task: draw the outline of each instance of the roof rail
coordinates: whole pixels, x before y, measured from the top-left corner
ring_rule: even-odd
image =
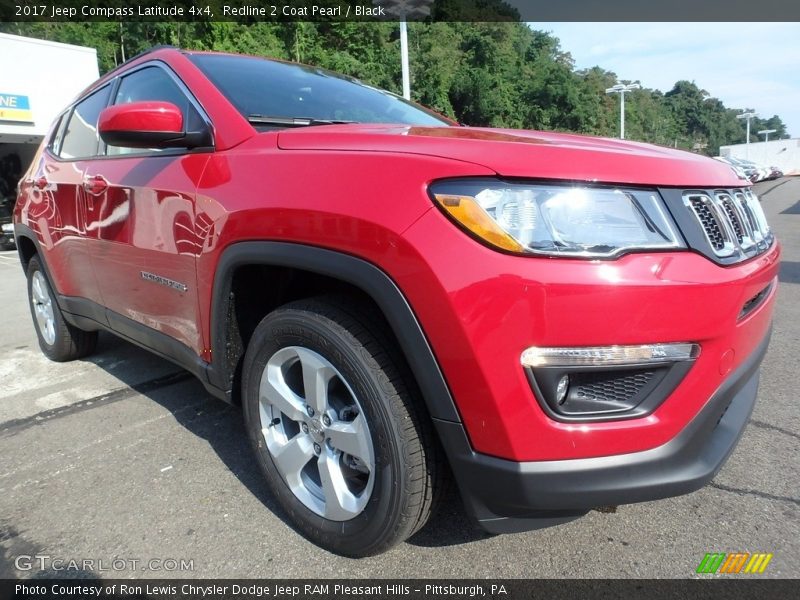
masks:
[[[164,49],[174,49],[179,50],[176,46],[168,44],[161,44],[159,45],[153,46],[131,57],[118,66],[120,66],[153,52]]]

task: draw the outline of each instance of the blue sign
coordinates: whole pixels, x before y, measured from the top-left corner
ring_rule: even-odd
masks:
[[[0,121],[29,122],[33,122],[32,112],[30,108],[29,96],[21,95],[0,93]]]

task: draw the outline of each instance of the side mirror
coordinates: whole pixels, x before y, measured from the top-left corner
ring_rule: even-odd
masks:
[[[192,148],[211,145],[211,135],[205,123],[197,131],[186,131],[182,113],[178,107],[169,102],[147,101],[145,102],[135,102],[108,107],[100,113],[98,125],[99,135],[104,142],[113,146],[136,148]]]

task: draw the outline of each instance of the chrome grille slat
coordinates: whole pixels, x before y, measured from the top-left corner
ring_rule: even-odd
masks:
[[[744,227],[734,207],[732,198],[726,194],[718,194],[717,197],[729,220],[733,229],[737,242],[741,245],[744,238]]]
[[[756,228],[747,211],[746,204],[746,199],[743,193],[736,191],[732,195],[734,205],[737,211],[740,216],[740,220],[745,230],[746,238],[746,247],[752,246],[756,243],[755,238],[755,234]]]
[[[749,189],[734,189],[730,190],[688,191],[683,193],[684,204],[698,221],[705,238],[714,254],[721,258],[744,260],[765,250],[771,245],[772,235],[758,200]]]

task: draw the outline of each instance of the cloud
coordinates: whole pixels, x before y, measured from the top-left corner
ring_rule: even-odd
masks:
[[[790,133],[798,137],[800,132],[800,23],[530,23],[534,29],[549,31],[561,40],[561,48],[572,55],[578,69],[597,65],[614,72],[623,80],[640,80],[644,86],[669,91],[676,81],[683,79],[693,81],[732,108],[753,108],[765,119],[777,113],[784,121]]]

